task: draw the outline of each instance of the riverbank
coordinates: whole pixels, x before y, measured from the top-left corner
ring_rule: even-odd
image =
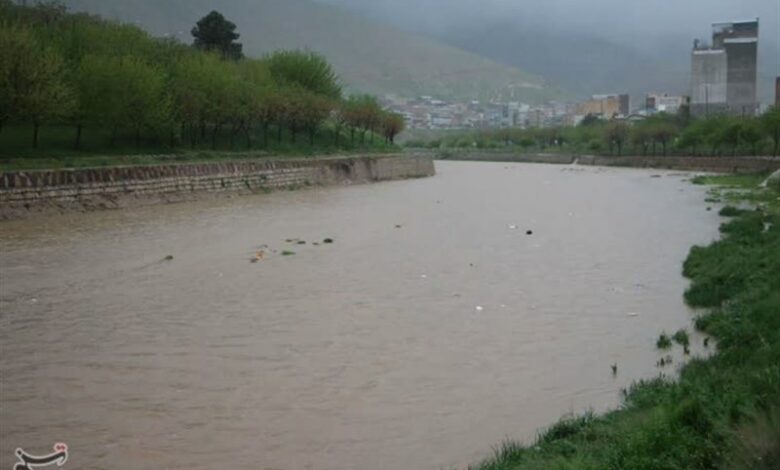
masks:
[[[722,238],[706,247],[693,246],[682,270],[692,282],[685,294],[687,304],[703,309],[695,321],[695,328],[706,335],[704,344],[715,351],[707,358],[690,359],[679,371],[679,379],[675,381],[663,376],[637,383],[625,391],[622,409],[602,415],[587,414],[563,419],[541,434],[531,447],[509,442],[503,445],[493,458],[471,468],[481,470],[497,470],[551,468],[601,469],[652,468],[662,469],[693,468],[776,469],[780,464],[780,255],[780,191],[759,187],[760,176],[731,176],[699,178],[694,183],[724,185],[710,190],[712,199],[743,206],[723,208],[721,215],[729,218],[721,227]],[[689,337],[681,334],[678,341],[685,344]],[[659,341],[659,346],[668,347],[665,341]]]
[[[173,202],[225,195],[234,195],[318,186],[359,183],[431,176],[436,173],[431,157],[418,155],[373,155],[367,156],[300,158],[270,158],[221,162],[151,165],[117,166],[97,168],[63,169],[0,172],[0,219],[18,218],[37,213],[108,209]]]
[[[721,173],[749,173],[770,172],[780,169],[780,158],[772,157],[743,157],[667,156],[624,156],[620,157],[608,156],[561,154],[530,154],[493,151],[459,151],[447,150],[431,152],[436,159],[460,161],[487,161],[502,162],[559,164],[568,165],[573,164],[595,166],[642,168],[689,171],[701,171]]]

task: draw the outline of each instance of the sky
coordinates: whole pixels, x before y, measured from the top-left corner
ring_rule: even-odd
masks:
[[[343,6],[407,29],[438,34],[461,25],[512,19],[518,26],[537,27],[541,25],[551,30],[592,33],[612,40],[633,41],[640,48],[652,47],[658,38],[667,35],[689,39],[709,36],[709,25],[714,22],[761,18],[761,40],[780,44],[780,0],[317,0],[321,2]]]

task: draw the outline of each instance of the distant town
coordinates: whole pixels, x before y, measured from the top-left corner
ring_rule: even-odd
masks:
[[[403,116],[408,129],[458,129],[541,128],[577,125],[588,116],[606,120],[639,121],[658,113],[676,114],[682,110],[696,116],[725,113],[752,116],[762,111],[757,95],[757,59],[759,23],[757,19],[750,21],[712,24],[712,42],[695,40],[691,56],[690,94],[686,95],[662,92],[650,92],[633,102],[629,93],[614,93],[594,95],[589,99],[579,102],[550,102],[542,104],[529,104],[517,101],[507,102],[448,102],[429,95],[409,99],[392,96],[382,97],[384,107]],[[776,82],[776,104],[780,106],[780,76]]]

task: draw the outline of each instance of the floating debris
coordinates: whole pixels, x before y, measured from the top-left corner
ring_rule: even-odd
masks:
[[[306,241],[301,240],[296,243],[299,245],[305,245],[306,243]]]
[[[283,256],[292,256],[296,254],[296,253],[292,251],[285,250],[280,254]]]
[[[705,337],[703,341],[704,348],[709,347],[709,342],[710,338],[709,337]]]
[[[615,376],[617,373],[617,365],[615,362],[611,367],[613,376]]]
[[[325,238],[323,241],[324,244],[330,244],[334,243],[334,240],[330,238]]]
[[[485,309],[481,306],[476,306],[475,309],[477,311],[482,311]]]
[[[519,227],[516,225],[509,225],[508,228],[512,230],[515,230]]]
[[[265,255],[265,251],[264,250],[260,250],[255,253],[255,254],[250,260],[251,263],[256,263],[264,259]]]
[[[628,312],[627,316],[630,317],[637,317],[638,315],[638,313],[634,312]]]
[[[402,228],[402,225],[398,224],[397,225],[396,223],[395,228],[398,229]]]
[[[526,233],[526,235],[532,235],[533,233],[533,231],[531,230],[527,230]]]
[[[171,261],[175,258],[174,257],[173,255],[167,255],[166,257],[165,255],[164,261]]]
[[[420,277],[424,279],[427,279],[428,276],[426,274],[422,274]]]

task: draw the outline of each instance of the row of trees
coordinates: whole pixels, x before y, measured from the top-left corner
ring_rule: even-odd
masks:
[[[374,98],[366,95],[343,98],[342,86],[329,63],[316,53],[304,51],[280,51],[257,61],[244,58],[233,25],[216,12],[209,14],[193,29],[195,48],[167,39],[155,39],[136,27],[106,21],[88,15],[67,13],[63,7],[55,3],[24,7],[0,0],[0,133],[7,124],[30,125],[32,147],[38,147],[39,130],[44,125],[73,126],[73,147],[80,148],[83,133],[96,129],[108,131],[111,146],[125,135],[132,135],[137,147],[149,138],[161,144],[217,147],[219,141],[251,148],[258,140],[267,146],[272,138],[280,143],[286,134],[293,143],[304,133],[312,145],[317,134],[325,125],[335,129],[334,145],[355,145],[356,133],[364,144],[368,133],[372,144],[376,132],[391,144],[403,127],[403,119],[382,109]]]
[[[579,126],[535,129],[524,129],[510,128],[461,133],[427,143],[429,146],[490,148],[514,146],[527,150],[544,150],[553,149],[558,151],[587,152],[621,155],[630,150],[633,154],[650,155],[666,155],[670,153],[683,153],[689,155],[731,155],[746,154],[755,155],[771,153],[776,156],[780,148],[780,108],[774,107],[759,117],[743,117],[723,115],[697,119],[692,119],[684,113],[676,115],[659,114],[637,122],[605,121],[594,118],[586,118]],[[411,144],[421,145],[419,141]]]

